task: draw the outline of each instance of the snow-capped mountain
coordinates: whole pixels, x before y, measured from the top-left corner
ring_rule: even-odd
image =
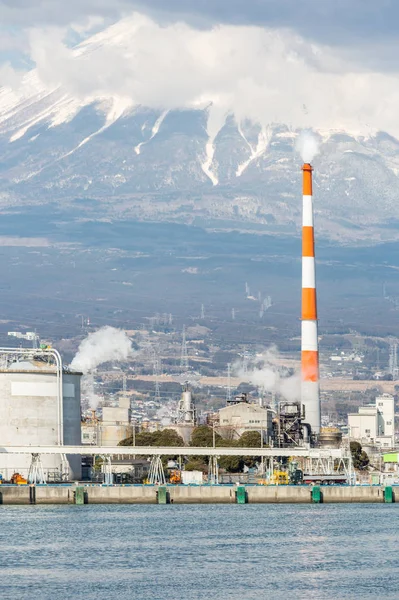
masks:
[[[209,134],[209,106],[165,110],[136,105],[133,98],[113,96],[109,94],[75,95],[59,85],[44,83],[38,70],[26,74],[19,92],[0,89],[0,204],[2,208],[39,203],[61,202],[76,209],[76,199],[98,201],[95,216],[100,217],[196,222],[216,227],[292,232],[299,229],[301,208],[300,159],[294,149],[297,132],[280,123],[264,127],[248,120],[237,122],[233,115],[226,116],[215,133]],[[318,233],[344,241],[374,241],[397,238],[395,222],[399,217],[399,142],[385,133],[368,137],[352,136],[343,131],[319,132],[321,143],[320,153],[315,160],[315,190]],[[104,44],[123,45],[126,36],[119,24],[90,39],[74,50],[76,56],[99,52]],[[92,204],[81,202],[79,216],[93,216]]]

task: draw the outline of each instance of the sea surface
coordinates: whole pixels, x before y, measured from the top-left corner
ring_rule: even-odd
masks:
[[[81,600],[124,599],[163,600],[270,599],[274,600],[399,598],[398,542],[399,538],[399,505],[267,505],[71,506],[0,507],[0,599],[5,600]]]

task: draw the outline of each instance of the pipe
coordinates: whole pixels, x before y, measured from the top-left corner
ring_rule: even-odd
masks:
[[[319,365],[318,342],[317,309],[315,262],[313,209],[312,184],[312,173],[313,169],[310,164],[306,163],[302,166],[303,176],[303,217],[302,240],[302,312],[301,335],[301,397],[305,412],[306,421],[310,424],[313,434],[318,435],[320,431],[321,419],[319,384]]]
[[[303,431],[304,441],[308,443],[311,438],[311,426],[307,423],[302,422],[301,424],[303,429]]]

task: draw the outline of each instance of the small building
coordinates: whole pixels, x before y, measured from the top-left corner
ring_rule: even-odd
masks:
[[[97,445],[98,429],[98,423],[88,422],[81,422],[81,443],[84,445]]]
[[[97,442],[99,446],[116,446],[123,440],[132,436],[133,430],[131,422],[130,400],[120,398],[118,407],[103,407],[102,412],[102,421],[98,426]]]
[[[150,466],[150,461],[146,458],[129,458],[113,457],[112,462],[112,472],[114,475],[114,479],[116,483],[141,483],[147,477]]]
[[[229,405],[219,410],[219,425],[217,429],[218,433],[223,437],[227,439],[238,439],[245,431],[257,431],[261,433],[263,439],[267,444],[272,435],[272,417],[273,413],[270,409],[261,407],[257,404],[253,404],[243,401]]]
[[[383,394],[375,399],[375,404],[364,406],[359,408],[357,413],[348,414],[349,439],[378,446],[385,448],[391,448],[395,446],[394,425],[394,397],[389,394]]]

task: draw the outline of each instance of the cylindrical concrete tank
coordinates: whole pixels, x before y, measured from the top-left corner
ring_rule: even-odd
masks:
[[[133,429],[130,420],[130,409],[117,406],[119,407],[103,407],[102,412],[103,421],[98,424],[98,445],[103,446],[116,446],[123,440],[133,435]]]
[[[126,439],[132,437],[133,431],[132,425],[126,424],[104,424],[100,423],[98,426],[98,445],[103,446],[118,446],[121,441]]]
[[[59,397],[60,382],[59,371],[56,366],[46,361],[30,359],[12,363],[0,371],[0,442],[2,446],[40,446],[59,445],[61,436],[65,445],[81,445],[80,372],[62,372],[62,402],[60,407]],[[32,455],[0,454],[0,472],[7,481],[15,471],[27,477]],[[47,480],[58,479],[65,468],[60,455],[42,455],[41,460]],[[81,456],[67,456],[70,478],[81,479]]]

